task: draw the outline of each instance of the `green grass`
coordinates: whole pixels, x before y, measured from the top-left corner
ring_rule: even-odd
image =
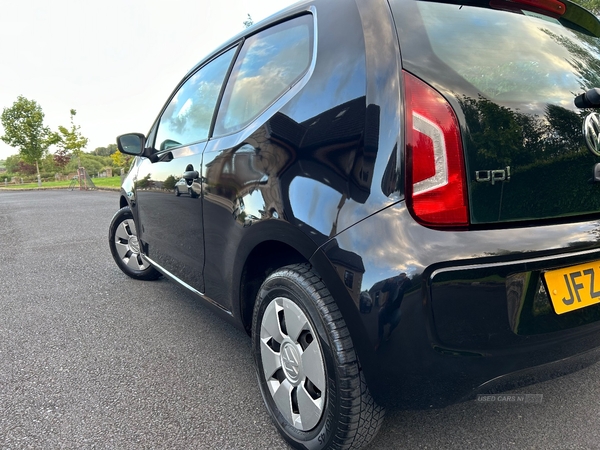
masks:
[[[116,177],[104,178],[93,178],[92,180],[96,187],[117,189],[120,188],[121,182],[120,176],[114,176]],[[25,189],[38,189],[37,182],[20,184],[8,184],[6,187],[3,182],[0,182],[0,189],[10,189],[14,190]],[[56,181],[42,182],[42,186],[41,189],[64,188],[68,188],[72,180],[65,180],[63,181]]]
[[[121,180],[120,176],[114,176],[116,177],[102,178],[93,178],[92,180],[97,187],[99,187],[120,188],[121,184]]]

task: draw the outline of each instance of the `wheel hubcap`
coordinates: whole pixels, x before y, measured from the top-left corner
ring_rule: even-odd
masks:
[[[130,268],[136,270],[143,270],[149,267],[149,264],[141,258],[139,241],[138,240],[134,221],[130,219],[126,219],[119,224],[116,230],[114,239],[117,252],[122,261]]]
[[[297,304],[286,298],[278,297],[267,306],[261,322],[260,345],[262,368],[270,393],[278,409],[288,422],[300,431],[308,431],[315,427],[323,415],[326,393],[326,379],[323,355],[316,334],[307,317]]]
[[[301,363],[300,359],[301,349],[299,351],[293,343],[288,341],[283,344],[280,351],[281,363],[286,378],[294,385],[298,385],[303,375],[301,372]]]
[[[129,244],[130,249],[135,253],[140,253],[139,243],[137,237],[134,235],[130,237]]]

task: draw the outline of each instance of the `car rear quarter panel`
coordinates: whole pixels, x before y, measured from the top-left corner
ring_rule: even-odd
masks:
[[[398,46],[388,5],[385,1],[366,2],[361,0],[357,6],[352,2],[307,2],[288,12],[292,16],[307,11],[315,15],[316,62],[301,90],[288,99],[273,113],[270,108],[252,124],[237,133],[210,140],[204,154],[203,168],[204,184],[203,196],[206,262],[205,271],[206,295],[231,310],[237,318],[244,315],[236,300],[245,301],[240,283],[248,256],[264,242],[283,242],[308,261],[318,247],[341,231],[337,218],[342,214],[359,220],[398,200],[397,151],[399,100],[398,70],[399,64]],[[274,22],[284,20],[286,15],[273,17]],[[374,79],[367,81],[367,73],[372,74]],[[278,256],[265,254],[264,259]]]

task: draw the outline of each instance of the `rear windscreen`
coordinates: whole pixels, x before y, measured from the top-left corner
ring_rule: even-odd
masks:
[[[542,99],[550,103],[571,107],[574,95],[592,87],[600,87],[600,55],[598,39],[564,27],[558,20],[535,13],[524,11],[520,14],[510,13],[499,14],[497,10],[449,4],[418,2],[418,7],[432,49],[436,56],[474,86],[485,97],[492,99],[525,103]]]

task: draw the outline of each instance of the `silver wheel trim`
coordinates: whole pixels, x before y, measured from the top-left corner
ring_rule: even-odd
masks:
[[[136,231],[135,222],[131,219],[127,219],[118,224],[114,239],[116,249],[120,259],[123,261],[126,266],[134,270],[143,270],[149,267],[151,265],[145,261],[144,261],[140,253],[140,249]]]
[[[326,397],[326,380],[324,360],[317,336],[304,312],[293,301],[279,296],[267,306],[261,321],[260,338],[260,347],[262,368],[269,391],[278,409],[288,422],[300,431],[309,431],[317,425],[323,414]]]

